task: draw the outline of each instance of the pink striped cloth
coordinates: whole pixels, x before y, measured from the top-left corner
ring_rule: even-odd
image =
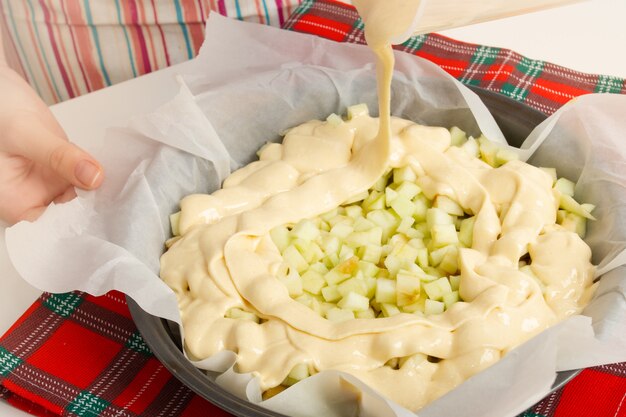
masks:
[[[56,103],[193,58],[196,54],[204,38],[204,26],[207,14],[212,11],[238,19],[276,26],[281,26],[301,0],[0,0],[0,22],[8,60],[29,82],[48,105]]]

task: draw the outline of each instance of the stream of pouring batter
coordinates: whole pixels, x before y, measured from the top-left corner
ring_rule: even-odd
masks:
[[[414,25],[414,21],[418,16],[420,0],[389,0],[385,1],[375,0],[354,0],[353,3],[364,22],[365,28],[365,36],[368,46],[374,53],[376,57],[376,73],[380,124],[378,133],[373,145],[380,154],[388,158],[390,150],[391,130],[391,86],[395,61],[391,42],[399,42]]]

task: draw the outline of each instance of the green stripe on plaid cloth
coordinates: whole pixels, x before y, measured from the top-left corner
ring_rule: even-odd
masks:
[[[142,338],[132,320],[123,295],[115,291],[99,298],[74,291],[67,294],[44,294],[0,340],[0,396],[16,406],[38,415],[135,417],[142,416],[184,417],[217,416],[229,415],[195,395],[159,363]]]
[[[114,292],[101,297],[95,297],[76,292],[57,295],[44,294],[0,340],[0,398],[37,416],[184,417],[229,416],[193,393],[172,376],[154,357],[139,334],[131,318],[123,296]],[[464,83],[476,85],[508,95],[547,113],[551,113],[563,103],[578,95],[593,92],[626,93],[624,80],[580,73],[548,63],[530,60],[507,50],[462,43],[433,34],[412,37],[398,48],[427,58],[437,63]],[[524,417],[552,417],[603,416],[626,417],[626,364],[616,364],[586,370],[563,388],[520,415]],[[363,43],[363,25],[352,7],[332,1],[305,0],[286,24],[289,29],[320,35],[338,41]]]
[[[510,50],[477,45],[457,41],[435,33],[413,37],[395,48],[427,59],[435,63],[465,84],[477,86],[505,95],[545,113],[550,114],[574,97],[589,93],[626,93],[626,80],[619,78],[578,72],[551,63],[530,59]],[[309,0],[304,2],[298,11],[285,23],[284,28],[300,32],[317,35],[338,41],[364,44],[363,23],[352,6],[332,0]]]
[[[208,403],[184,386],[154,358],[132,322],[123,295],[113,292],[101,297],[96,297],[76,292],[59,295],[44,294],[0,341],[0,397],[20,408],[40,416],[53,416],[178,417],[228,416],[229,414]],[[617,364],[585,370],[564,388],[554,393],[519,417],[626,416],[626,408],[617,409],[626,392],[626,364]],[[70,316],[48,307],[51,299],[60,297],[80,301]]]

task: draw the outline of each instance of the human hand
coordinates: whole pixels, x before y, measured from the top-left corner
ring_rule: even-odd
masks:
[[[51,202],[60,203],[68,201],[75,197],[74,186],[87,190],[99,187],[103,179],[103,170],[99,163],[87,153],[69,142],[66,135],[46,105],[20,76],[0,62],[0,219],[12,224],[21,220],[35,220]]]

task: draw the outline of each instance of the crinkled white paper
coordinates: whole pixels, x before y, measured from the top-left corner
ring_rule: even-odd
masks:
[[[252,24],[245,24],[212,15],[207,26],[207,39],[189,74],[185,74],[180,93],[155,113],[134,120],[129,128],[113,129],[107,132],[106,147],[95,154],[106,168],[107,178],[100,191],[85,193],[67,204],[51,206],[36,223],[20,223],[6,231],[8,250],[15,267],[28,282],[45,291],[60,292],[79,289],[97,295],[115,289],[131,295],[147,312],[179,322],[176,300],[170,289],[157,277],[164,241],[169,235],[168,215],[177,210],[178,201],[186,194],[215,191],[229,171],[254,160],[256,151],[267,141],[280,140],[279,132],[313,118],[324,118],[332,112],[344,114],[347,106],[365,101],[373,112],[377,109],[372,55],[368,49]],[[509,353],[504,359],[419,412],[419,416],[514,416],[547,394],[557,371],[626,360],[626,269],[624,255],[626,243],[626,118],[622,117],[626,96],[595,95],[582,97],[567,105],[535,130],[520,153],[533,164],[558,167],[558,174],[577,181],[577,199],[595,204],[598,221],[589,223],[587,240],[594,253],[594,260],[605,273],[593,301],[581,316],[571,318]],[[503,141],[501,133],[478,98],[432,63],[398,52],[392,96],[392,114],[430,125],[457,126],[476,136],[481,131],[493,140]],[[269,408],[289,415],[308,416],[354,415],[357,411],[366,416],[414,415],[401,407],[386,400],[351,376],[330,371],[315,375],[262,404]],[[253,401],[261,400],[258,387],[249,375],[237,375],[231,368],[234,355],[225,353],[198,363],[204,368],[224,372],[217,382]]]

